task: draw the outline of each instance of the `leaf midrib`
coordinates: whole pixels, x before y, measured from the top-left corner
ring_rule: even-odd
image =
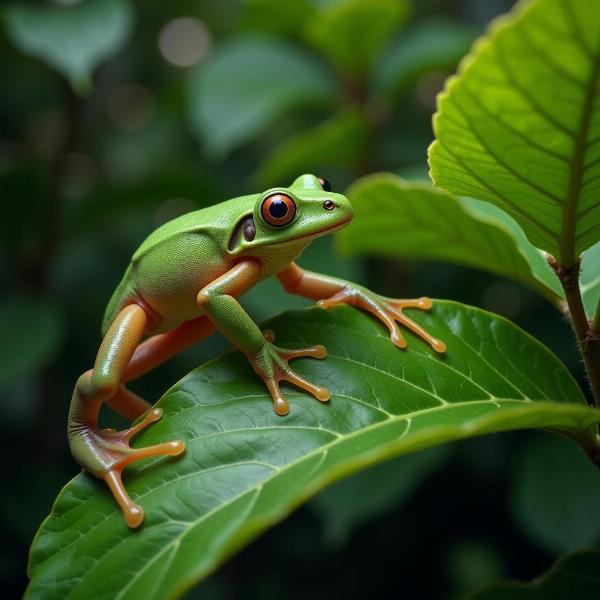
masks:
[[[590,54],[589,57],[592,63],[592,69],[585,90],[584,103],[578,129],[574,139],[574,152],[570,164],[571,172],[567,197],[563,207],[563,226],[559,246],[560,255],[559,260],[561,265],[568,268],[574,267],[577,261],[575,250],[577,220],[577,211],[579,199],[581,193],[583,176],[585,172],[584,163],[587,147],[587,139],[589,134],[592,116],[594,111],[594,99],[600,73],[600,54]],[[577,34],[583,37],[583,33],[580,29]]]

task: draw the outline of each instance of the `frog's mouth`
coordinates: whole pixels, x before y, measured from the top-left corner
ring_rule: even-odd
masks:
[[[291,238],[287,241],[292,241],[300,239],[307,239],[319,237],[323,235],[340,229],[346,225],[352,220],[353,216],[351,216],[333,225],[324,228],[315,232],[303,235],[298,236],[294,238]]]

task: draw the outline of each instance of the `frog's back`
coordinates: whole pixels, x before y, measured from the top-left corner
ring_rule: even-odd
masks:
[[[211,281],[221,266],[227,270],[222,258],[223,242],[230,235],[237,220],[253,208],[256,195],[237,198],[182,215],[164,224],[151,233],[136,250],[124,275],[107,305],[102,326],[103,335],[124,305],[141,299],[162,316],[172,307],[182,314],[182,320],[196,316],[197,308],[195,297],[200,287]],[[169,300],[170,293],[178,295]],[[185,305],[185,310],[180,309]]]
[[[245,209],[252,209],[255,195],[240,197],[184,214],[164,224],[152,232],[137,249],[132,258],[132,263],[136,263],[145,255],[159,246],[187,233],[206,233],[232,229],[231,220],[231,214],[239,213],[241,217]]]

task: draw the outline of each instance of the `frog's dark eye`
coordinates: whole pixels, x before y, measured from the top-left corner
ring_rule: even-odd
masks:
[[[332,191],[332,187],[329,181],[323,177],[319,177],[318,179],[320,183],[323,190],[328,192]]]
[[[267,197],[263,202],[261,208],[261,215],[265,222],[276,227],[281,227],[290,223],[294,218],[296,211],[296,205],[291,197],[282,193],[276,193]]]

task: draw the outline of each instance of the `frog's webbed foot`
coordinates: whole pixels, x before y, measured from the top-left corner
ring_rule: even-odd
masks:
[[[272,397],[276,414],[283,416],[289,413],[289,404],[282,392],[279,385],[280,381],[286,381],[308,392],[321,402],[325,402],[329,400],[330,395],[328,390],[314,384],[295,373],[288,364],[289,360],[302,357],[325,358],[327,354],[325,347],[321,345],[299,349],[285,349],[277,347],[273,343],[275,337],[273,331],[265,330],[264,334],[266,341],[258,353],[252,355],[248,354],[248,358],[257,374],[263,379]]]
[[[369,312],[385,324],[389,331],[392,342],[399,348],[405,348],[407,343],[398,326],[400,324],[413,332],[431,346],[436,352],[441,353],[445,352],[446,346],[442,341],[434,337],[419,325],[403,313],[403,309],[410,308],[428,310],[433,306],[430,298],[422,297],[417,299],[401,300],[383,297],[359,286],[350,286],[344,288],[330,298],[318,302],[319,307],[328,308],[342,304],[349,304]]]
[[[143,448],[131,448],[130,442],[133,437],[161,418],[163,409],[156,408],[147,412],[140,422],[125,430],[104,429],[100,430],[94,427],[85,425],[73,429],[69,436],[72,453],[81,465],[87,470],[106,481],[122,511],[127,525],[133,528],[137,527],[144,521],[144,510],[130,498],[122,481],[122,471],[130,463],[154,456],[173,456],[181,454],[185,449],[185,444],[178,440],[154,445]]]

